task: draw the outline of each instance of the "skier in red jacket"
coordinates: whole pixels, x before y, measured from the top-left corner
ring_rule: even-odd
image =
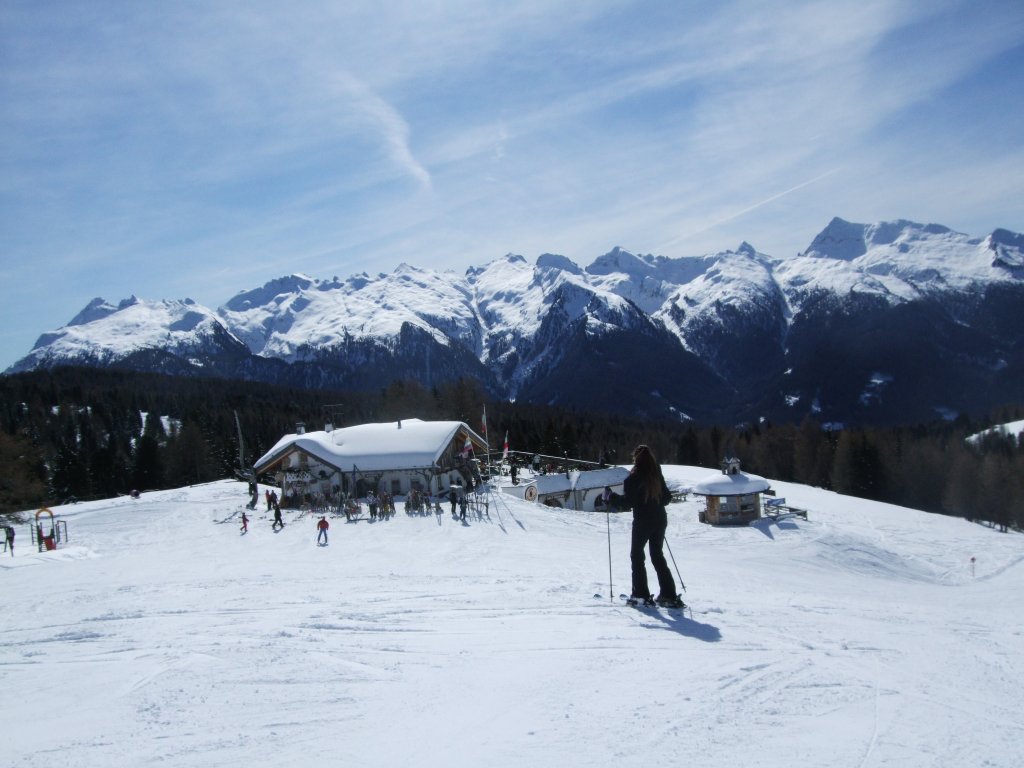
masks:
[[[328,535],[327,535],[329,524],[324,515],[321,517],[317,524],[318,532],[318,536],[317,543],[320,544],[327,545],[328,541]]]

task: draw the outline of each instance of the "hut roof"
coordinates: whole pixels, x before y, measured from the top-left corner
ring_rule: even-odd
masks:
[[[574,490],[588,490],[613,486],[621,484],[630,472],[622,467],[609,467],[604,469],[585,471],[573,471],[568,478],[565,473],[555,473],[537,476],[529,481],[528,485],[535,485],[539,494],[543,495]]]
[[[461,430],[469,437],[476,451],[485,448],[485,442],[464,423],[457,421],[423,421],[419,419],[405,419],[398,422],[364,424],[327,431],[318,431],[286,435],[256,462],[255,468],[258,473],[266,470],[294,449],[300,449],[326,464],[348,472],[355,466],[361,471],[378,471],[394,469],[410,469],[431,467],[441,456]]]
[[[725,474],[720,472],[709,475],[694,485],[693,492],[700,495],[709,496],[733,496],[746,495],[764,492],[770,488],[769,481],[759,476],[739,471],[731,474]]]

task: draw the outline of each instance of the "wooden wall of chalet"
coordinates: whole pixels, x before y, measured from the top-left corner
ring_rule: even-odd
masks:
[[[745,525],[761,517],[761,493],[736,496],[706,496],[706,509],[700,513],[700,521],[715,525]]]

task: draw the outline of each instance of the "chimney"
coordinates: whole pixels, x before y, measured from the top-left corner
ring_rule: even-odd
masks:
[[[298,422],[295,427],[296,433],[300,435],[305,433],[305,424],[302,422]]]

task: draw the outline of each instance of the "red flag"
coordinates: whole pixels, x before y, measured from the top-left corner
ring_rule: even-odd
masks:
[[[509,448],[508,432],[506,432],[503,449],[503,455],[502,453],[503,460],[508,460]]]

